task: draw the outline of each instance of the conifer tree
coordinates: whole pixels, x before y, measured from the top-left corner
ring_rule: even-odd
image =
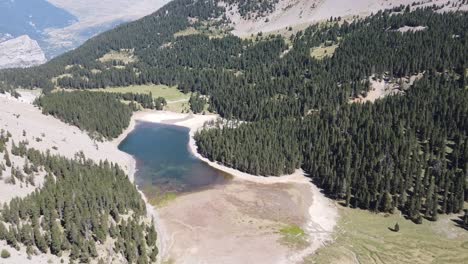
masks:
[[[62,238],[62,233],[59,226],[57,222],[54,222],[52,225],[51,230],[50,249],[52,254],[57,255],[61,252]]]

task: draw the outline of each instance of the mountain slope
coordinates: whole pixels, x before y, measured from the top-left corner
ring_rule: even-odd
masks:
[[[238,7],[243,7],[237,3],[230,4],[228,9],[227,16],[231,21],[231,25],[233,29],[232,33],[239,36],[246,36],[260,32],[269,32],[284,29],[291,26],[299,26],[304,27],[308,24],[327,20],[331,17],[336,17],[349,18],[355,16],[366,16],[384,9],[389,9],[403,5],[409,5],[421,7],[436,5],[445,5],[442,10],[447,11],[468,10],[468,6],[460,4],[463,2],[442,0],[426,1],[400,0],[386,1],[388,0],[355,0],[351,1],[335,0],[278,0],[269,10],[271,11],[259,15],[256,11],[254,15],[244,16]]]
[[[78,21],[65,27],[58,27],[48,29],[44,37],[45,44],[47,45],[46,51],[53,57],[78,46],[88,39],[100,33],[111,29],[120,24],[138,19],[155,11],[171,0],[139,0],[135,1],[129,0],[103,0],[99,1],[85,0],[47,0],[51,3],[71,13],[77,17]]]
[[[425,219],[436,220],[439,213],[459,213],[468,199],[467,161],[468,157],[468,140],[467,136],[468,94],[466,87],[466,62],[468,58],[468,12],[443,12],[447,5],[425,7],[411,6],[398,6],[364,18],[345,19],[337,17],[284,36],[259,34],[245,40],[229,34],[228,8],[218,1],[175,0],[150,16],[122,26],[93,38],[77,49],[36,68],[1,72],[0,79],[8,84],[26,87],[38,86],[50,91],[56,87],[81,89],[142,84],[162,84],[176,86],[183,92],[197,92],[205,96],[201,100],[190,100],[197,105],[208,97],[209,109],[232,121],[227,125],[201,131],[196,137],[199,150],[204,156],[234,168],[257,175],[283,175],[302,167],[329,196],[343,201],[349,206],[384,212],[399,210],[418,224]],[[395,95],[370,103],[361,104],[351,103],[355,97],[365,97],[375,83],[383,82],[395,87]],[[245,6],[244,16],[258,12],[272,12],[267,5]],[[450,4],[458,8],[463,2]],[[416,82],[412,82],[416,76],[423,76]]]
[[[140,18],[153,12],[170,0],[147,0],[129,1],[131,0],[105,1],[77,0],[76,1],[64,0],[37,0],[33,1],[23,0],[0,0],[0,42],[10,39],[25,35],[39,43],[47,58],[52,58],[78,46],[88,39],[100,33],[113,28],[120,24]],[[24,67],[32,65],[26,64],[24,65],[15,65]],[[19,56],[27,56],[27,54],[23,54]],[[3,50],[6,54],[9,51]],[[14,50],[16,55],[18,50]]]

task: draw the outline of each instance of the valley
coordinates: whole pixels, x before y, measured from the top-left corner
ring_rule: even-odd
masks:
[[[170,0],[146,0],[130,1],[126,0],[112,1],[97,1],[81,0],[77,1],[61,0],[37,0],[32,6],[28,1],[23,0],[3,1],[0,5],[0,45],[2,45],[0,56],[0,68],[30,67],[42,64],[47,60],[77,47],[90,38],[100,33],[113,28],[120,24],[130,22],[150,14],[166,4]],[[12,40],[21,43],[22,47],[11,48],[3,41]],[[24,41],[25,37],[30,38],[33,42],[37,42],[33,48],[26,45],[30,42]],[[28,58],[32,52],[39,53],[40,57],[34,57]]]
[[[468,236],[468,67],[468,2],[435,0],[409,1],[359,0],[354,2],[285,0],[266,1],[218,0],[172,0],[148,16],[97,35],[75,49],[36,67],[0,70],[0,263],[247,263],[466,263]],[[119,18],[134,20],[158,1],[144,0],[139,4],[121,0],[109,9],[110,1],[101,1],[92,12],[85,2],[57,0],[51,1],[80,19],[78,29],[99,14],[99,23]],[[66,41],[72,41],[73,29],[57,32]]]

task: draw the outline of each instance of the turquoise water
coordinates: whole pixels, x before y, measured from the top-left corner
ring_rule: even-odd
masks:
[[[215,184],[220,184],[226,181],[226,174],[211,167],[193,156],[188,148],[189,136],[189,129],[182,127],[144,122],[139,122],[134,129],[119,146],[119,149],[130,154],[136,159],[137,171],[135,175],[135,182],[140,188],[150,199],[162,194],[171,193],[181,193],[199,190]]]

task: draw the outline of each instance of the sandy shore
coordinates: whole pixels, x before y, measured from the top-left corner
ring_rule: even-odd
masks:
[[[261,177],[248,174],[210,161],[199,154],[193,135],[208,121],[216,120],[218,115],[204,115],[182,114],[161,111],[155,112],[146,111],[135,114],[134,119],[139,121],[171,124],[190,128],[189,148],[193,155],[215,168],[233,175],[234,179],[231,183],[200,192],[184,195],[160,210],[162,224],[168,229],[171,236],[166,236],[168,248],[165,257],[177,263],[237,263],[242,262],[249,263],[253,261],[257,263],[298,263],[306,256],[312,254],[320,247],[331,241],[331,234],[336,224],[338,213],[334,203],[325,197],[317,187],[299,170],[292,174],[279,177]],[[301,226],[307,234],[307,246],[299,248],[292,248],[281,243],[281,235],[279,230],[286,225],[294,225]],[[232,219],[242,219],[238,223]],[[225,251],[230,247],[232,251]]]

